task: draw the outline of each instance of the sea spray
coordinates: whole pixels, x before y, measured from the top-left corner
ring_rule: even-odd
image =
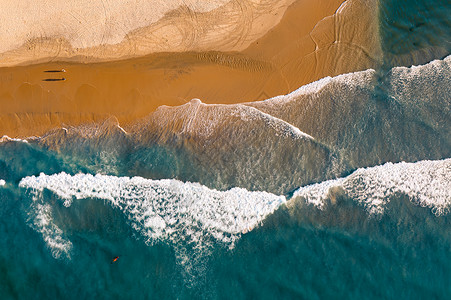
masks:
[[[47,219],[43,222],[43,216],[51,216],[50,208],[42,196],[44,189],[52,191],[63,201],[65,207],[70,207],[73,201],[90,198],[106,200],[111,206],[119,208],[130,220],[131,226],[144,237],[147,244],[152,245],[157,242],[169,242],[178,246],[184,244],[196,244],[195,248],[207,249],[213,241],[221,242],[233,247],[234,242],[241,234],[249,231],[258,226],[265,216],[273,212],[278,206],[286,201],[284,196],[278,196],[264,192],[250,192],[241,188],[235,188],[224,192],[213,190],[195,183],[185,183],[175,180],[150,180],[138,177],[129,178],[100,175],[80,174],[72,176],[65,173],[51,175],[42,174],[37,177],[33,176],[22,179],[19,186],[30,189],[34,196],[34,201],[37,201],[36,194],[44,203],[31,209],[38,211],[35,219],[39,219],[38,223],[47,225],[52,221]],[[56,228],[53,232],[59,232]]]

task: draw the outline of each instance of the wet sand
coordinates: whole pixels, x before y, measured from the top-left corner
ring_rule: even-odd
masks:
[[[312,1],[298,0],[288,8],[278,24],[261,37],[250,43],[252,34],[247,33],[247,47],[238,51],[225,51],[217,40],[213,39],[210,45],[189,51],[156,53],[118,61],[87,63],[85,57],[60,58],[66,62],[50,62],[20,66],[0,68],[0,134],[12,137],[23,137],[43,134],[54,127],[73,126],[89,122],[98,122],[114,115],[124,128],[152,112],[161,105],[180,105],[198,97],[203,103],[236,103],[262,100],[278,95],[288,93],[305,84],[325,77],[374,67],[380,63],[381,55],[377,23],[377,9],[371,7],[364,1]],[[44,71],[63,69],[67,72],[49,73]],[[64,79],[60,81],[44,81],[48,79]]]

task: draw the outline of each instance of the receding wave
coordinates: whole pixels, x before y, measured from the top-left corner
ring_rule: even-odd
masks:
[[[185,181],[198,182],[210,188],[225,190],[234,187],[241,187],[251,190],[261,190],[278,194],[286,193],[300,186],[344,176],[358,168],[402,161],[411,162],[429,159],[443,159],[451,156],[451,137],[450,132],[451,108],[451,56],[422,66],[394,68],[386,74],[370,70],[324,79],[301,88],[293,93],[259,102],[230,105],[208,105],[195,100],[178,107],[161,107],[154,113],[131,126],[122,129],[116,120],[111,119],[102,124],[65,128],[53,131],[33,141],[39,147],[56,151],[58,157],[68,164],[85,166],[78,171],[123,176],[138,176],[155,179],[173,178]]]
[[[247,104],[273,116],[282,119],[315,138],[315,140],[328,146],[339,157],[340,161],[338,169],[345,172],[357,168],[378,165],[386,162],[411,161],[446,158],[451,156],[451,135],[449,130],[451,119],[451,55],[442,60],[436,60],[422,66],[404,67],[396,67],[385,73],[371,70],[342,75],[332,78],[326,78],[303,87],[289,95],[276,97],[265,101]]]
[[[146,119],[125,132],[114,119],[108,120],[103,124],[55,130],[41,138],[38,143],[48,149],[56,150],[67,163],[80,163],[89,168],[89,173],[100,173],[114,175],[140,176],[153,179],[174,178],[184,181],[198,182],[209,187],[224,190],[234,187],[241,187],[251,190],[263,190],[275,193],[282,193],[302,184],[321,180],[325,171],[334,159],[327,146],[283,120],[273,117],[254,108],[243,105],[206,105],[196,100],[179,107],[162,107]]]
[[[40,232],[56,257],[66,254],[68,257],[72,243],[63,237],[63,232],[52,218],[52,208],[64,210],[71,206],[72,202],[84,199],[100,199],[104,200],[113,207],[118,208],[127,216],[132,227],[143,236],[146,243],[151,245],[157,242],[168,242],[176,246],[192,247],[200,250],[207,249],[215,241],[231,246],[240,235],[251,230],[261,222],[265,216],[273,212],[278,206],[286,201],[284,196],[278,196],[264,192],[250,192],[241,188],[235,188],[223,192],[211,189],[196,183],[185,183],[175,180],[150,180],[139,177],[130,178],[100,175],[80,174],[71,176],[65,173],[51,175],[44,175],[28,177],[21,180],[19,186],[28,188],[33,191],[33,203],[29,213],[33,227]],[[50,190],[63,201],[64,207],[55,205],[51,206],[47,198],[43,196],[44,189]],[[88,227],[93,224],[79,224],[84,220],[74,220],[72,226],[83,226]],[[61,222],[68,223],[68,217]]]

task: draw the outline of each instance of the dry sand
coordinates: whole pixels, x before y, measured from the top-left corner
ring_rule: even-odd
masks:
[[[239,51],[248,47],[250,43],[262,36],[279,22],[288,6],[296,0],[136,0],[132,1],[116,0],[93,1],[89,0],[70,0],[59,2],[44,0],[4,0],[5,4],[0,4],[0,41],[0,67],[64,59],[65,61],[88,62],[108,61],[141,56],[157,52],[174,52],[214,50],[219,51]]]
[[[194,11],[183,6],[165,14],[163,18],[149,26],[137,29],[127,35],[131,39],[135,38],[141,46],[125,56],[138,56],[126,60],[92,63],[96,60],[111,60],[120,57],[112,55],[118,48],[129,50],[124,42],[113,45],[103,45],[75,50],[68,41],[64,41],[72,51],[59,52],[57,59],[65,62],[36,62],[49,60],[46,50],[35,56],[26,65],[0,68],[0,136],[22,137],[42,134],[54,127],[73,126],[88,122],[98,122],[114,114],[124,128],[153,111],[160,105],[179,105],[198,97],[205,103],[234,103],[261,100],[274,96],[291,92],[302,85],[324,77],[373,67],[380,63],[381,56],[375,3],[362,0],[349,0],[343,3],[339,0],[298,0],[286,9],[290,1],[244,1],[231,2],[210,10],[196,13],[196,23],[178,27],[178,34],[171,37],[168,48],[144,47],[155,43],[145,39],[153,29],[174,26],[186,21],[184,16]],[[4,65],[22,63],[31,58],[22,46],[1,56]],[[189,35],[196,31],[190,42],[179,47],[174,46],[178,37]],[[239,14],[224,14],[233,10],[247,13],[244,18]],[[43,71],[65,69],[65,73],[47,73]],[[65,81],[42,81],[49,78],[65,78]],[[90,54],[83,57],[83,50]]]

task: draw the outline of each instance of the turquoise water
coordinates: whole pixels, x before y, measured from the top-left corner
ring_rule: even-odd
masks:
[[[402,34],[402,26],[388,26],[392,19],[401,24],[403,15],[425,31],[414,38],[421,40],[422,50],[410,56],[411,48],[385,36],[384,52],[387,60],[382,70],[368,70],[320,80],[287,95],[244,105],[207,105],[195,100],[176,108],[161,108],[128,131],[123,130],[113,119],[97,124],[59,129],[37,138],[0,141],[0,294],[3,299],[149,299],[153,298],[174,299],[322,299],[326,298],[377,299],[448,299],[451,292],[451,59],[441,45],[449,45],[449,32],[442,29],[428,47],[423,47],[430,29],[450,22],[443,14],[449,3],[438,3],[440,10],[421,2],[383,1],[381,27],[384,33],[393,30]],[[390,68],[392,64],[410,64],[420,57],[427,60],[422,66]],[[413,13],[428,6],[426,25],[420,25],[424,13]],[[413,38],[408,25],[406,35]]]
[[[162,211],[157,204],[136,205],[136,201],[149,200],[145,192],[158,190],[164,184],[155,180],[149,188],[147,179],[139,178],[127,188],[115,181],[120,177],[108,177],[103,185],[98,184],[99,175],[81,181],[82,174],[72,176],[59,173],[53,176],[42,175],[22,180],[19,189],[10,181],[0,190],[3,239],[1,243],[2,294],[12,298],[205,298],[332,298],[339,297],[362,298],[445,298],[450,292],[451,260],[450,195],[449,188],[451,163],[450,159],[402,165],[395,164],[360,170],[347,177],[350,182],[332,183],[336,190],[311,186],[296,191],[288,202],[280,201],[278,209],[262,220],[257,218],[258,226],[246,234],[238,233],[227,227],[227,222],[215,233],[229,232],[228,236],[213,237],[214,229],[193,223],[183,210],[174,214],[183,221],[182,226],[166,223],[175,232],[159,236],[154,224],[138,221],[149,212],[155,211],[164,218],[188,201],[187,210],[194,209],[199,222],[206,224],[212,219],[195,209],[197,201],[207,206],[215,199],[207,188],[193,200],[191,183],[181,189],[182,182],[172,182],[156,195],[172,203]],[[264,206],[271,202],[254,193],[253,198]],[[233,198],[215,196],[229,205],[234,205]],[[230,214],[214,207],[216,214],[213,219]],[[386,203],[380,205],[374,197],[379,194]],[[395,178],[406,176],[399,182],[386,176],[389,173]],[[382,176],[387,182],[370,182]],[[246,198],[250,192],[241,191],[240,198]],[[121,258],[112,265],[111,259],[117,255]],[[199,236],[188,233],[196,228]],[[236,236],[234,242],[226,237]],[[51,211],[42,209],[47,204]],[[252,209],[245,215],[253,216]],[[124,203],[113,204],[116,199]],[[236,206],[232,210],[244,209]]]

